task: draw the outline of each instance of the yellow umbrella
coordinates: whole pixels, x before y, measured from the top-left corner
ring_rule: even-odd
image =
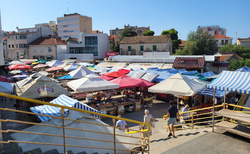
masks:
[[[39,62],[34,62],[30,65],[35,65],[39,64]]]

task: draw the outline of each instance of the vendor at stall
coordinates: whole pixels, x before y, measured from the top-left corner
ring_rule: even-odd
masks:
[[[112,96],[110,92],[107,90],[104,94],[104,98],[106,102],[110,102],[111,100],[111,96]]]
[[[96,99],[97,103],[100,103],[100,105],[103,97],[101,92],[99,90],[96,95]]]

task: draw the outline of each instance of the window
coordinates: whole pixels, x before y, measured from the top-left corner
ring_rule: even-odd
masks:
[[[34,47],[34,52],[36,52],[36,47]]]
[[[153,45],[153,51],[157,51],[157,46],[155,45]]]
[[[84,19],[84,22],[86,22],[86,19]]]
[[[53,51],[51,49],[51,47],[47,47],[47,51],[49,52]]]
[[[27,44],[19,44],[19,48],[27,48]]]
[[[228,44],[228,40],[225,40],[225,44],[227,45]]]
[[[12,44],[12,48],[14,48],[14,44]]]
[[[58,21],[58,23],[71,21],[77,21],[79,19],[75,18],[77,19],[67,19]]]
[[[128,51],[131,51],[131,46],[128,46]]]
[[[71,25],[64,25],[58,26],[58,28],[69,27],[74,27],[78,26],[78,24],[75,24]]]
[[[16,44],[16,48],[18,48],[18,44]]]
[[[11,48],[11,45],[9,45],[9,48]]]
[[[43,47],[41,47],[41,52],[43,52]]]
[[[140,46],[140,51],[144,51],[144,46]]]
[[[221,43],[221,45],[224,45],[224,40],[222,40]]]

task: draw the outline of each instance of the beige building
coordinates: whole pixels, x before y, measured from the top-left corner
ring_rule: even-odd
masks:
[[[57,29],[58,36],[62,38],[62,40],[66,40],[70,37],[73,38],[77,38],[79,37],[79,33],[92,33],[92,19],[91,17],[83,16],[77,13],[73,13],[75,14],[64,14],[64,17],[58,17],[57,20],[57,25],[58,31]]]
[[[10,32],[7,36],[7,60],[15,60],[29,57],[28,52],[28,43],[29,43],[35,40],[40,37],[44,37],[49,35],[53,35],[53,31],[51,28],[47,27],[40,27],[36,29],[34,28],[28,28],[18,29],[19,32]]]
[[[113,38],[112,36],[118,36],[116,37],[115,37],[115,41],[119,40],[121,36],[121,33],[124,28],[127,28],[128,27],[132,29],[132,31],[136,32],[137,34],[137,36],[142,36],[142,35],[146,30],[150,30],[150,26],[146,27],[131,26],[129,25],[126,26],[125,24],[123,29],[117,29],[119,28],[117,28],[113,30],[110,30],[110,36]]]
[[[162,35],[158,36],[143,36],[137,37],[139,36],[133,37],[125,37],[120,43],[120,55],[143,55],[143,52],[170,52],[171,55],[172,53],[172,40],[170,36],[168,35]]]
[[[50,36],[48,37],[41,37],[32,42],[28,44],[29,48],[29,59],[41,59],[49,61],[52,60],[57,59],[57,52],[61,52],[61,50],[66,50],[66,47],[67,43],[59,38],[54,37]]]
[[[48,27],[52,29],[53,29],[54,35],[55,36],[59,35],[57,33],[57,26],[55,21],[49,21],[49,23],[45,23],[35,24],[35,28],[38,29],[40,27]]]
[[[250,47],[250,37],[248,38],[238,38],[236,42],[237,45],[241,45],[245,47]]]
[[[232,44],[232,40],[233,38],[223,35],[219,34],[217,34],[213,36],[212,35],[211,39],[215,39],[217,42],[218,50],[220,53],[220,48],[228,44]]]

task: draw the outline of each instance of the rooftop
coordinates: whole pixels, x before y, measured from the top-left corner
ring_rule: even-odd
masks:
[[[215,35],[209,38],[219,39],[222,38],[228,38],[232,39],[232,37],[224,36],[226,35],[217,34]]]
[[[60,39],[55,37],[50,37],[50,36],[48,37],[41,37],[30,43],[28,44],[31,45],[65,45],[68,43]]]
[[[130,44],[145,43],[166,43],[168,41],[169,37],[169,35],[162,35],[158,36],[142,36],[138,37],[140,36],[130,37],[124,37],[120,43],[121,44]]]

